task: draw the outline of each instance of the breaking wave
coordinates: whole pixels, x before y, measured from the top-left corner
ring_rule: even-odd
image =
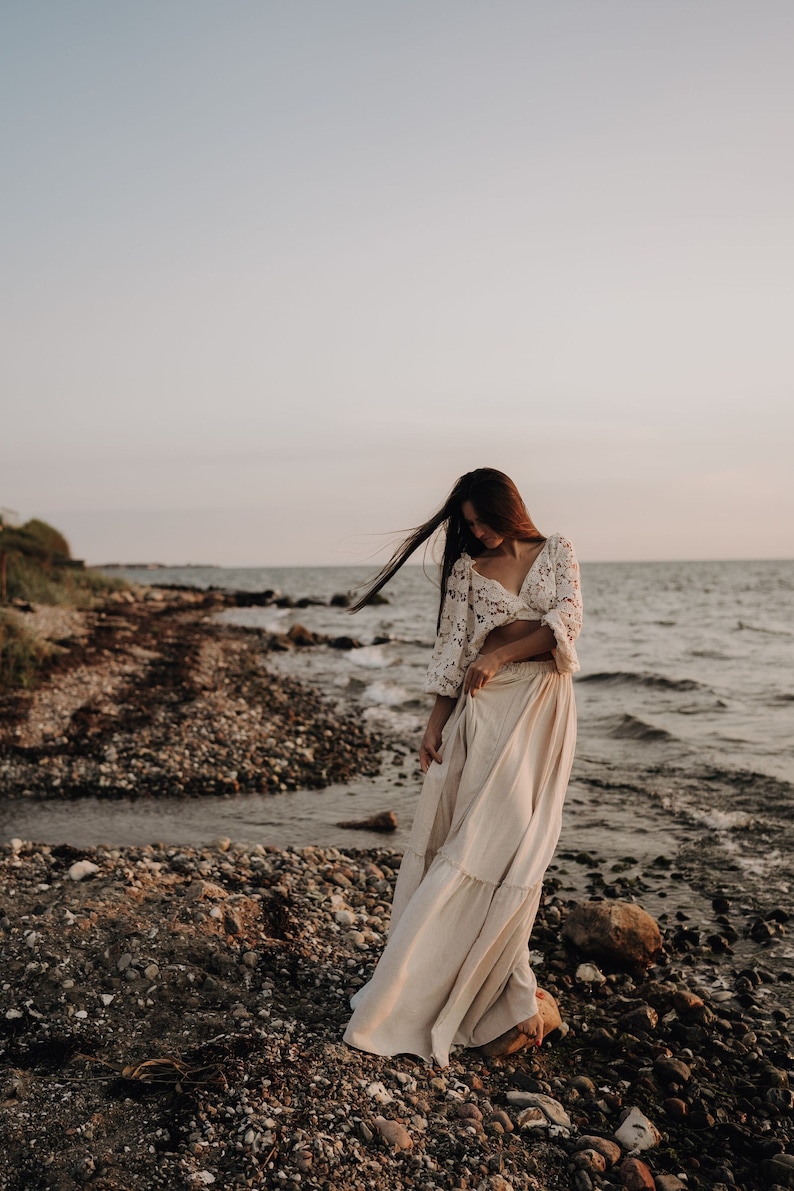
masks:
[[[599,683],[611,685],[625,684],[679,691],[689,691],[707,689],[703,684],[691,679],[672,679],[665,676],[646,672],[604,671],[577,677],[577,683]]]
[[[628,714],[612,717],[607,721],[607,731],[609,736],[618,739],[627,739],[647,741],[665,741],[674,739],[672,734],[663,729],[652,726]]]

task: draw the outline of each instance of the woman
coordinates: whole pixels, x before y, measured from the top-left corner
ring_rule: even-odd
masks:
[[[451,1046],[483,1046],[515,1026],[538,1046],[543,1032],[527,945],[541,895],[542,879],[558,840],[564,796],[574,756],[576,717],[571,675],[579,668],[574,645],[582,624],[578,565],[571,544],[558,534],[545,538],[537,531],[513,482],[501,472],[483,467],[460,477],[441,510],[406,540],[353,608],[363,608],[415,550],[442,526],[446,531],[437,637],[425,690],[437,696],[420,747],[420,760],[425,778],[412,831],[396,883],[388,943],[371,980],[351,998],[354,1012],[343,1037],[353,1047],[383,1055],[411,1053],[446,1067]]]

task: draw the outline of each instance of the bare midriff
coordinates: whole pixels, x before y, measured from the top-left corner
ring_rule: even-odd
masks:
[[[541,628],[541,622],[537,620],[519,620],[508,624],[496,627],[490,631],[480,651],[482,655],[489,653],[503,646],[517,642]],[[533,656],[524,660],[540,661],[553,660],[553,655],[550,650]]]

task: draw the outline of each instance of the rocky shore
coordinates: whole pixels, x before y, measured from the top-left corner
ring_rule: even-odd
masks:
[[[335,712],[317,690],[268,670],[267,657],[270,649],[303,648],[319,641],[297,625],[290,637],[275,637],[216,623],[212,614],[240,597],[214,592],[144,589],[137,595],[120,591],[111,605],[88,613],[40,607],[27,613],[29,622],[56,647],[45,682],[32,691],[10,691],[0,697],[0,789],[6,798],[143,797],[271,792],[320,787],[379,770],[380,744],[356,719]],[[356,642],[346,636],[322,642],[334,648],[351,648]]]
[[[76,848],[15,840],[0,847],[0,1191],[257,1187],[335,1191],[450,1188],[454,1191],[590,1191],[594,1188],[739,1191],[794,1186],[794,1063],[786,1009],[794,979],[779,952],[789,917],[782,906],[761,917],[751,906],[732,905],[721,889],[685,914],[676,898],[678,870],[662,855],[638,872],[636,859],[561,852],[554,859],[531,945],[539,982],[559,1006],[562,1021],[540,1049],[499,1055],[460,1050],[443,1072],[406,1055],[385,1059],[353,1051],[340,1042],[351,993],[367,979],[383,947],[399,855],[391,850],[287,849],[223,841],[199,850],[172,846]],[[26,614],[55,647],[46,681],[35,690],[7,693],[1,701],[0,782],[7,798],[199,796],[314,788],[379,771],[382,744],[312,689],[267,668],[271,649],[351,646],[349,638],[319,641],[304,631],[279,639],[218,624],[212,614],[232,600],[220,593],[140,590],[90,613],[38,608]],[[645,950],[608,949],[586,922],[624,906],[620,936],[640,901],[658,916]]]
[[[398,855],[390,851],[244,849],[222,839],[203,851],[162,847],[81,850],[13,841],[0,853],[1,1039],[0,1187],[7,1191],[93,1187],[99,1189],[280,1187],[285,1189],[452,1188],[492,1191],[571,1188],[744,1189],[794,1186],[790,1037],[762,962],[740,971],[722,959],[723,992],[714,993],[715,954],[674,922],[663,928],[664,948],[647,971],[590,956],[565,938],[573,905],[551,878],[532,941],[539,981],[559,1002],[563,1024],[539,1049],[491,1059],[476,1051],[459,1051],[441,1072],[407,1055],[384,1059],[350,1050],[340,1042],[350,994],[366,980],[383,946]]]

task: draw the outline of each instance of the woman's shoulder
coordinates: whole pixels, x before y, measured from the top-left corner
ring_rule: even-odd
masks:
[[[570,539],[565,535],[559,532],[555,532],[546,536],[546,542],[548,547],[551,551],[562,550],[573,551],[574,547]]]
[[[468,554],[463,553],[456,560],[452,566],[446,584],[446,591],[462,592],[467,591],[471,581],[472,559]]]

